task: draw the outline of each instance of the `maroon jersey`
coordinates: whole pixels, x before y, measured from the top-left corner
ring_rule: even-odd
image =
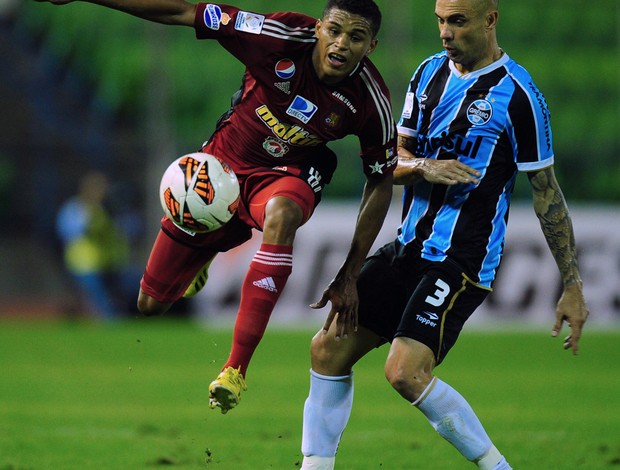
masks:
[[[326,148],[326,143],[354,134],[359,138],[364,172],[367,177],[378,177],[392,173],[396,163],[396,129],[391,110],[388,90],[381,76],[370,60],[364,58],[355,71],[346,79],[334,86],[328,86],[318,79],[312,64],[312,52],[316,42],[314,35],[316,20],[308,16],[293,12],[261,14],[244,11],[229,5],[200,3],[197,7],[195,22],[196,37],[200,39],[215,39],[246,66],[242,88],[230,112],[221,121],[205,150],[225,159],[240,177],[266,169],[276,168],[298,174],[315,171],[322,185],[328,182],[336,166],[335,155]]]

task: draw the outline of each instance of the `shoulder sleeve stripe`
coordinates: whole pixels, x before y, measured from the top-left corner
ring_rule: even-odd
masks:
[[[521,143],[519,150],[521,155],[516,159],[520,162],[531,162],[542,161],[549,157],[551,150],[551,139],[548,120],[548,116],[544,114],[546,111],[545,106],[535,102],[535,97],[533,94],[517,76],[509,71],[509,73],[515,84],[516,89],[512,99],[520,98],[530,104],[527,110],[520,108],[520,114],[521,122],[529,123],[529,127],[515,129],[515,135]],[[509,115],[513,108],[509,104]],[[530,131],[525,133],[526,129]],[[533,128],[534,132],[530,132]]]
[[[261,34],[292,41],[303,42],[313,42],[316,40],[314,36],[314,27],[292,27],[272,19],[266,19]]]
[[[360,76],[366,85],[370,93],[377,108],[381,123],[383,138],[383,144],[386,144],[395,137],[396,133],[395,125],[389,100],[375,79],[369,72],[368,68],[364,67]]]

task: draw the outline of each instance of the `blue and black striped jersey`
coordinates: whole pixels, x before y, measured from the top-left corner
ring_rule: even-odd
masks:
[[[398,128],[400,134],[416,140],[415,156],[436,159],[457,159],[481,172],[480,184],[434,185],[424,181],[416,182],[415,187],[406,187],[403,196],[403,220],[398,239],[404,244],[414,244],[426,259],[437,261],[451,260],[457,263],[473,281],[483,287],[491,288],[501,259],[511,196],[518,171],[531,171],[551,166],[554,159],[549,110],[542,94],[534,84],[528,72],[505,54],[499,60],[484,68],[464,75],[459,72],[444,52],[428,58],[416,70],[410,82]]]

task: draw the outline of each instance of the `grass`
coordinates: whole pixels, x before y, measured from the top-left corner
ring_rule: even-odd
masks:
[[[207,387],[227,357],[230,343],[230,330],[204,328],[184,321],[141,320],[109,324],[0,321],[0,470],[147,469],[159,468],[243,470],[299,468],[302,411],[309,381],[308,346],[312,331],[269,330],[254,358],[247,378],[249,386],[239,408],[224,416],[207,408]],[[620,332],[585,331],[581,354],[576,358],[561,349],[561,339],[551,339],[546,332],[466,332],[437,374],[468,398],[496,444],[516,469],[620,469]],[[349,425],[343,437],[338,457],[337,469],[473,469],[452,447],[437,436],[422,415],[395,394],[383,378],[384,348],[364,358],[356,369],[355,404]]]

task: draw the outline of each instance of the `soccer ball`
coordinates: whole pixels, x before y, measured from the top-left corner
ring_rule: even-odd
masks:
[[[163,210],[169,219],[180,228],[190,232],[201,233],[213,231],[221,227],[230,220],[238,208],[240,191],[237,178],[232,169],[224,162],[212,155],[200,152],[186,155],[179,158],[172,162],[163,175],[160,186],[160,199]]]

